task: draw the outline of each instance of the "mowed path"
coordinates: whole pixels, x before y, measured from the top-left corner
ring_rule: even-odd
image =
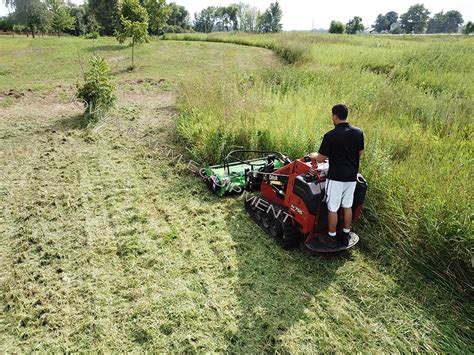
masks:
[[[27,90],[28,80],[16,84],[13,89],[26,93],[0,109],[0,159],[1,171],[0,202],[2,207],[0,260],[1,290],[0,348],[4,351],[59,350],[131,350],[260,352],[265,351],[309,351],[466,350],[470,343],[466,336],[471,331],[462,327],[455,332],[447,332],[444,324],[456,321],[461,304],[416,273],[393,275],[368,256],[362,247],[350,253],[331,257],[311,256],[301,250],[287,252],[280,249],[246,216],[240,198],[217,199],[187,168],[186,155],[178,165],[157,148],[165,146],[173,150],[173,155],[186,154],[186,148],[175,132],[177,82],[188,75],[182,67],[196,75],[217,76],[233,63],[240,71],[280,65],[271,53],[262,49],[216,44],[188,44],[168,42],[157,54],[152,53],[138,80],[126,72],[115,74],[119,98],[114,118],[92,131],[81,127],[80,108],[68,99],[73,92],[70,86],[64,87],[64,78],[57,81],[62,85],[40,95]],[[157,70],[151,65],[158,58],[183,58],[171,64],[177,68],[175,77],[170,63]],[[426,282],[427,294],[415,294],[413,284]],[[438,299],[451,305],[452,313],[435,305]],[[251,62],[242,63],[240,58],[258,58]],[[104,49],[105,53],[113,58],[113,49]]]

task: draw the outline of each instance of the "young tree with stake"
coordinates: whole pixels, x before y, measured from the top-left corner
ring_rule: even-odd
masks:
[[[134,59],[134,52],[135,44],[143,43],[148,41],[148,33],[149,19],[148,14],[145,8],[141,6],[138,0],[123,0],[119,6],[119,13],[120,25],[118,30],[116,30],[116,37],[119,43],[124,43],[128,37],[131,39],[132,53],[132,64],[131,69],[135,68]]]

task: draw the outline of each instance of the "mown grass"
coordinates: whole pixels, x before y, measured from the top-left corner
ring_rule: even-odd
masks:
[[[474,231],[472,222],[473,112],[474,87],[472,81],[474,62],[473,38],[419,37],[336,36],[295,33],[263,36],[259,35],[223,34],[201,35],[197,34],[167,35],[168,39],[228,42],[265,47],[274,50],[291,64],[283,68],[264,70],[257,75],[227,78],[221,82],[194,84],[187,87],[181,101],[180,133],[192,146],[195,154],[216,162],[233,146],[278,149],[295,158],[317,150],[323,133],[331,128],[329,114],[331,105],[344,101],[351,109],[350,121],[364,129],[367,137],[367,147],[361,170],[370,183],[363,234],[373,252],[382,258],[397,255],[408,258],[432,273],[449,279],[467,292],[472,292]]]
[[[226,44],[154,41],[139,48],[139,68],[133,74],[125,70],[129,63],[129,51],[115,46],[115,39],[100,39],[97,51],[110,60],[119,97],[114,117],[119,117],[120,127],[112,120],[97,130],[86,130],[81,124],[80,108],[68,103],[75,82],[82,75],[76,52],[86,59],[91,52],[91,41],[73,38],[0,39],[0,64],[13,72],[0,81],[0,93],[12,90],[25,96],[0,98],[10,102],[0,108],[0,202],[2,207],[0,261],[0,349],[4,352],[57,351],[107,351],[222,352],[254,353],[259,352],[446,352],[465,353],[474,350],[472,324],[474,309],[466,295],[410,266],[410,259],[397,259],[393,265],[381,263],[368,232],[370,219],[359,247],[346,254],[327,257],[309,255],[301,250],[283,251],[245,214],[240,197],[220,199],[210,194],[203,184],[181,164],[171,163],[160,151],[153,148],[156,142],[173,148],[175,152],[186,152],[188,148],[176,131],[175,121],[178,113],[173,96],[178,93],[186,94],[193,83],[199,91],[202,76],[210,85],[238,77],[246,84],[260,78],[260,70],[274,70],[282,66],[269,51]],[[239,106],[230,101],[227,115]],[[253,107],[259,112],[258,96]]]

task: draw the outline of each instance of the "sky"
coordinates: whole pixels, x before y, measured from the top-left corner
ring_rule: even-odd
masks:
[[[474,20],[474,0],[399,0],[395,1],[381,0],[331,0],[327,1],[309,0],[279,0],[283,10],[283,17],[282,22],[284,31],[295,30],[311,30],[313,23],[315,28],[328,28],[332,19],[344,22],[355,16],[361,16],[365,26],[369,27],[374,23],[376,16],[380,13],[385,13],[393,10],[400,14],[404,12],[412,5],[418,2],[422,3],[430,10],[432,14],[442,11],[456,10],[460,11],[464,18],[465,22]],[[177,4],[184,5],[192,15],[204,8],[212,5],[216,6],[219,5],[223,6],[238,2],[240,0],[174,0]],[[248,1],[242,0],[242,2],[250,4],[262,10],[266,9],[273,0],[256,0]],[[3,5],[3,1],[1,0],[0,15],[8,14],[8,9]],[[83,0],[71,0],[76,3],[83,3]]]

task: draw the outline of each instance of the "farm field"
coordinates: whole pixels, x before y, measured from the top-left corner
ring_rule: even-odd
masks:
[[[1,290],[0,347],[1,351],[156,350],[182,352],[266,352],[443,351],[467,353],[473,350],[472,270],[469,259],[472,242],[472,182],[467,178],[472,171],[472,39],[460,38],[452,41],[406,39],[327,37],[283,37],[259,37],[247,37],[243,40],[276,50],[231,44],[181,40],[210,38],[175,37],[167,41],[154,40],[137,48],[138,69],[129,73],[130,48],[118,46],[113,38],[102,38],[96,41],[74,38],[0,38],[0,202],[2,207],[0,260]],[[371,188],[365,219],[357,228],[363,242],[349,253],[330,257],[310,255],[301,250],[282,251],[245,214],[240,197],[220,199],[212,195],[186,167],[187,159],[214,163],[233,145],[276,148],[296,157],[317,148],[321,134],[330,127],[327,112],[333,102],[344,100],[353,108],[353,121],[367,132],[368,144],[363,169]],[[89,56],[94,52],[108,59],[119,98],[111,120],[92,129],[81,126],[82,108],[71,100]],[[417,76],[418,54],[439,47],[442,53],[426,59],[426,71]],[[339,62],[336,54],[326,57],[319,53],[345,53],[354,46],[361,48],[359,54]],[[181,163],[172,162],[155,143],[185,156]],[[238,36],[223,38],[227,41],[240,41]],[[395,56],[386,54],[387,47],[394,49]]]

